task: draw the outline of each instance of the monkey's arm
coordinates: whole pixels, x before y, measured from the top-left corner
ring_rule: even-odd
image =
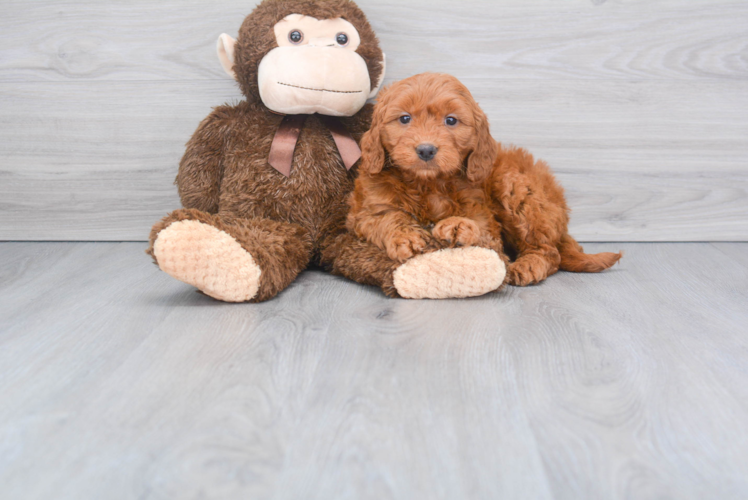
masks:
[[[181,201],[185,208],[192,208],[211,213],[218,213],[218,207],[221,181],[223,176],[223,163],[224,147],[230,128],[231,116],[230,107],[222,106],[215,109],[208,117],[203,120],[194,134],[187,144],[185,153],[180,163],[179,170],[175,181],[177,185]]]

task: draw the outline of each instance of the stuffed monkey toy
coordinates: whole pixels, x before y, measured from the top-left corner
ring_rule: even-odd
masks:
[[[389,259],[384,252],[346,232],[347,196],[352,191],[360,152],[358,141],[370,125],[372,106],[365,101],[375,96],[384,78],[385,59],[373,31],[361,10],[349,0],[265,0],[242,22],[237,41],[224,34],[218,39],[218,56],[226,72],[236,80],[246,100],[234,106],[225,105],[214,108],[189,141],[175,178],[183,208],[172,212],[152,228],[148,252],[163,271],[220,301],[237,302],[268,300],[286,288],[296,276],[312,262],[362,283],[377,285],[389,296],[415,298],[465,297],[484,294],[501,286],[506,271],[496,252],[480,248],[445,249],[417,256],[402,264]]]

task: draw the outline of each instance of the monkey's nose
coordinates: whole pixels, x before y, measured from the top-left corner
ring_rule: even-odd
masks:
[[[420,159],[424,161],[429,161],[434,158],[438,150],[439,149],[432,144],[422,144],[416,147],[416,151]]]

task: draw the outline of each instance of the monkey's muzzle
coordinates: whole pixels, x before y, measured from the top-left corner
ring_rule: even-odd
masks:
[[[258,69],[258,79],[260,96],[264,104],[273,111],[288,114],[307,114],[318,113],[331,116],[351,116],[360,110],[364,105],[371,92],[371,83],[367,66],[363,58],[353,51],[338,47],[298,46],[300,47],[278,47],[270,51],[262,60]]]

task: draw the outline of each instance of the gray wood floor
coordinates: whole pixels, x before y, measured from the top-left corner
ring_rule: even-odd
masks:
[[[218,303],[159,272],[144,254],[143,243],[1,243],[0,248],[0,495],[3,499],[392,498],[608,499],[612,498],[745,499],[748,492],[748,244],[587,244],[587,250],[626,250],[622,264],[602,275],[558,274],[541,285],[469,300],[413,301],[387,299],[379,292],[318,271],[306,272],[280,297],[262,305]]]

